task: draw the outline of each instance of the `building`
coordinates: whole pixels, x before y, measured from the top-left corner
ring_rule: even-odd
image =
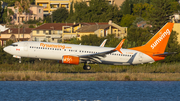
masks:
[[[32,40],[35,41],[40,41],[55,42],[59,42],[67,40],[69,40],[74,37],[75,38],[77,38],[81,40],[81,37],[84,35],[96,34],[99,37],[105,37],[109,34],[115,34],[116,37],[121,38],[125,38],[123,37],[127,36],[127,27],[122,27],[116,24],[111,21],[107,22],[109,23],[47,23],[40,26],[34,29],[33,28]]]
[[[34,29],[33,28],[32,36],[32,40],[35,41],[42,41],[53,42],[57,42],[62,41],[63,29],[64,28],[65,28],[69,27],[73,25],[73,23],[46,23],[42,25]]]
[[[179,43],[180,44],[180,23],[174,23],[173,31],[177,31],[175,32],[179,33],[177,36],[177,40]]]
[[[105,37],[109,34],[113,34],[116,36],[114,37],[121,38],[125,38],[123,37],[127,36],[127,27],[122,27],[116,24],[111,21],[107,22],[109,23],[82,23],[74,24],[72,27],[68,28],[69,29],[72,31],[70,32],[67,31],[63,33],[63,40],[70,39],[72,35],[77,36],[77,38],[81,40],[81,37],[85,35],[94,34],[98,36],[99,37]],[[67,30],[67,29],[63,29],[66,30]]]
[[[114,0],[114,5],[115,3],[120,9],[120,7],[123,3],[125,0]],[[113,0],[112,0],[112,1],[113,1]]]
[[[88,4],[86,5],[89,5],[89,2],[92,0],[35,0],[35,5],[42,6],[43,8],[43,13],[45,16],[53,13],[52,12],[52,11],[57,10],[59,8],[63,7],[67,8],[68,11],[70,11],[70,9],[72,1],[75,2],[79,2],[84,1]],[[108,0],[109,1],[109,5],[110,4],[116,5],[115,4],[119,7],[125,0]]]
[[[16,9],[13,5],[13,7],[8,7],[8,9],[11,9],[14,13],[15,14],[11,16],[11,22],[9,23],[16,25],[22,24],[27,21],[32,20],[36,20],[43,19],[43,7],[41,6],[34,5],[30,5],[29,12],[30,13],[23,12],[21,15],[19,12],[18,6]]]
[[[178,13],[174,13],[171,17],[170,15],[170,19],[175,23],[179,23],[180,21],[180,14]]]
[[[2,45],[2,46],[6,44],[6,41],[11,39],[12,40],[15,42],[20,41],[31,41],[32,40],[31,37],[32,32],[33,28],[18,28],[20,29],[16,28],[10,28],[12,29],[8,29],[3,32],[0,33],[0,45]]]
[[[152,27],[153,26],[149,24],[148,25],[146,21],[141,21],[136,24],[138,28],[139,27],[144,28],[148,27]]]

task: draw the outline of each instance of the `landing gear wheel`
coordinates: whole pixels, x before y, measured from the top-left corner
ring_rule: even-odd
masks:
[[[85,70],[90,70],[91,68],[92,67],[88,65],[84,65],[83,68]]]
[[[86,70],[90,70],[91,68],[91,66],[87,65],[86,66]]]

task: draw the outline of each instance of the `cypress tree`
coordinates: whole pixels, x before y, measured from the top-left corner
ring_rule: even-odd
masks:
[[[153,27],[152,26],[152,30],[154,34],[159,30],[168,22],[169,22],[170,19],[169,18],[173,13],[173,11],[171,9],[171,1],[169,0],[152,0],[153,9],[152,10],[150,16],[149,14],[149,19],[150,23]]]
[[[71,2],[70,11],[70,16],[73,15],[73,1]]]
[[[1,1],[0,4],[0,22],[2,22],[2,12]]]
[[[124,15],[129,14],[131,14],[131,9],[129,0],[128,0],[124,1],[124,2],[121,7],[121,10]]]

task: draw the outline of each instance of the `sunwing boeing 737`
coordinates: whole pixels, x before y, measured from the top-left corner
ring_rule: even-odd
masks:
[[[80,63],[84,63],[83,69],[88,70],[92,69],[91,68],[88,64],[96,63],[99,64],[123,65],[131,65],[147,63],[152,63],[159,60],[162,60],[169,54],[164,52],[171,33],[174,23],[168,23],[162,27],[145,45],[137,47],[127,49],[123,49],[121,48],[125,39],[124,39],[118,44],[116,48],[103,47],[93,46],[81,45],[69,44],[59,43],[41,42],[37,42],[25,41],[13,43],[13,44],[4,48],[4,51],[8,53],[13,55],[13,57],[19,58],[24,57],[35,58],[44,59],[48,59],[59,60],[60,63],[77,65]]]

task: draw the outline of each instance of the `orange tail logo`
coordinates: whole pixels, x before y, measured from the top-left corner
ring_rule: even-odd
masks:
[[[160,53],[164,53],[165,49],[171,33],[172,29],[174,25],[174,23],[168,23],[163,27],[155,34],[153,38],[151,38],[151,40],[144,45],[139,47],[131,48],[131,49],[140,51],[146,53],[151,53],[155,54]]]

